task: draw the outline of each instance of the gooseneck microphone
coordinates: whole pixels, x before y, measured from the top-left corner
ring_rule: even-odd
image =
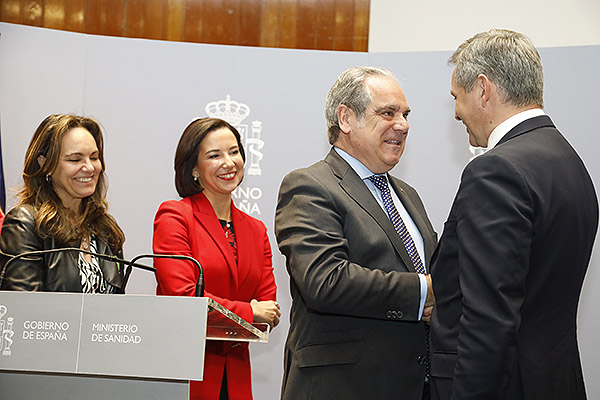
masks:
[[[0,255],[10,258],[4,265],[0,273],[0,288],[4,279],[5,272],[10,264],[16,260],[23,259],[38,257],[43,255],[64,252],[74,252],[88,254],[107,261],[121,263],[127,266],[124,275],[123,290],[124,292],[133,267],[156,273],[156,268],[136,263],[136,261],[142,258],[164,258],[182,260],[187,260],[192,262],[198,267],[199,275],[196,285],[195,296],[200,297],[204,296],[204,287],[203,270],[201,264],[193,257],[182,255],[158,254],[144,254],[136,256],[130,261],[113,256],[89,251],[79,248],[68,247],[70,248],[62,248],[42,250],[26,252],[15,255],[5,253],[0,250]]]
[[[181,255],[159,254],[142,254],[137,256],[132,259],[130,265],[127,270],[125,276],[125,286],[126,284],[135,262],[136,261],[142,258],[161,258],[181,260],[187,260],[193,262],[197,267],[199,272],[199,276],[196,284],[195,297],[204,297],[204,286],[203,269],[200,263],[194,258],[190,256]]]
[[[4,265],[0,273],[0,288],[4,278],[5,272],[11,263],[17,260],[30,258],[34,261],[36,256],[38,257],[43,255],[64,252],[73,252],[89,254],[103,260],[112,262],[121,263],[129,266],[129,270],[134,267],[153,272],[157,270],[153,267],[147,266],[123,259],[110,255],[93,252],[79,248],[70,247],[66,248],[62,248],[42,250],[26,252],[15,255],[5,253],[0,250],[0,255],[9,258],[9,259]],[[126,280],[125,281],[122,289],[125,291]]]

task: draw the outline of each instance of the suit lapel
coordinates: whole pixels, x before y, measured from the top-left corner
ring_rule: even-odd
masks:
[[[331,167],[333,172],[340,180],[340,186],[357,204],[357,205],[365,210],[383,230],[391,242],[396,251],[400,256],[409,271],[415,272],[414,266],[400,237],[386,214],[365,184],[345,160],[344,160],[332,149],[325,160]]]
[[[232,249],[223,232],[223,229],[209,201],[203,193],[199,193],[192,197],[193,212],[195,218],[203,229],[205,230],[221,252],[228,265],[235,282],[236,287],[238,287],[238,273]],[[236,237],[239,241],[239,237],[236,230]],[[234,224],[234,229],[236,228]]]

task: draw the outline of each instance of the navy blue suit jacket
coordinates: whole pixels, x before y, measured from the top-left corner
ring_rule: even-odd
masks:
[[[598,224],[598,202],[592,181],[581,159],[546,115],[525,120],[507,133],[497,146],[469,163],[463,173],[460,186],[432,261],[432,273],[436,302],[431,324],[433,399],[511,399],[586,399],[577,342],[576,321],[578,303]]]

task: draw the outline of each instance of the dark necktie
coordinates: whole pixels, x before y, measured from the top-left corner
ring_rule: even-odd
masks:
[[[373,175],[368,177],[381,193],[383,202],[388,216],[401,239],[412,261],[417,273],[426,274],[426,272],[421,259],[418,253],[414,242],[393,202],[386,177],[382,175]]]

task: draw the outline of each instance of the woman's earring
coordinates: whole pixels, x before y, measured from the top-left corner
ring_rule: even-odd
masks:
[[[193,178],[196,183],[198,182],[198,175],[195,175],[194,173]]]
[[[46,182],[50,183],[52,180],[52,178],[50,174],[47,174],[45,178],[46,180]]]

